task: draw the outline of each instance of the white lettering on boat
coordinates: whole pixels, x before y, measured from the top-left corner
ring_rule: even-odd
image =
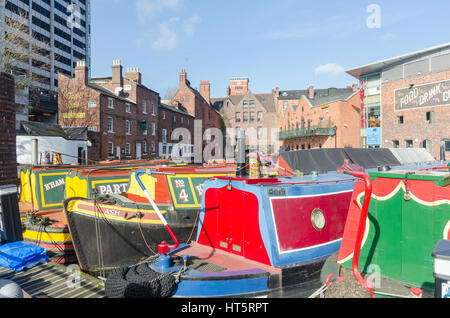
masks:
[[[64,178],[62,178],[48,183],[46,184],[44,184],[45,191],[48,191],[57,187],[61,186],[65,184],[65,182]]]
[[[112,216],[120,216],[121,214],[122,213],[118,210],[110,209],[106,209],[103,211],[105,215],[106,214]]]
[[[126,192],[127,190],[128,183],[121,183],[123,184],[104,185],[99,185],[98,188],[100,194],[118,194]]]

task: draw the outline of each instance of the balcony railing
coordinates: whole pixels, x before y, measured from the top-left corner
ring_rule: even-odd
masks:
[[[312,127],[299,128],[285,131],[281,131],[279,134],[279,138],[280,140],[306,137],[315,136],[331,136],[334,134],[331,128],[332,127],[328,127],[310,126]]]

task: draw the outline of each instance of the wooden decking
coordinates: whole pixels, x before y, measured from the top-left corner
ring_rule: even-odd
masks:
[[[76,267],[69,267],[50,262],[39,265],[31,269],[25,270],[21,272],[15,272],[6,268],[0,267],[0,279],[7,279],[13,281],[19,285],[29,297],[34,298],[105,298],[105,293],[102,281],[78,271]]]

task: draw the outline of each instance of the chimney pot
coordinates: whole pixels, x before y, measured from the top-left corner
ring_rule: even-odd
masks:
[[[312,86],[311,84],[308,88],[308,98],[310,99],[314,99],[315,95],[315,92],[313,84]]]
[[[88,72],[88,68],[85,61],[79,61],[76,63],[75,72],[75,78],[78,79],[83,82],[84,86],[85,85],[87,84],[89,79]]]
[[[112,73],[112,84],[118,85],[122,87],[123,85],[123,81],[122,72],[123,66],[122,68],[120,60],[113,60]]]

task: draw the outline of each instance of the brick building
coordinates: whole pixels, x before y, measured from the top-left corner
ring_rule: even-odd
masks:
[[[12,76],[4,73],[0,73],[0,119],[1,117],[0,132],[1,136],[0,141],[0,188],[10,185],[17,186],[16,136],[15,121],[16,114],[14,80]]]
[[[248,92],[249,88],[249,78],[243,77],[235,77],[230,79],[230,86],[228,86],[227,91],[227,96],[245,95]]]
[[[210,84],[207,80],[200,83],[200,91],[192,87],[187,77],[187,72],[183,69],[180,73],[179,78],[179,87],[176,93],[170,102],[170,106],[177,107],[182,106],[191,116],[195,117],[197,124],[194,123],[194,132],[192,139],[196,147],[201,144],[203,145],[202,150],[208,142],[206,141],[211,138],[207,132],[208,128],[216,128],[222,131],[223,136],[224,135],[225,127],[221,116],[218,110],[211,105],[210,90]],[[202,139],[202,143],[198,142]]]
[[[90,160],[125,159],[146,159],[156,157],[158,153],[158,107],[160,99],[159,94],[141,84],[142,76],[137,69],[131,69],[123,76],[120,61],[114,60],[112,67],[112,77],[94,78],[89,81],[88,74],[89,70],[85,62],[77,62],[74,79],[59,72],[58,83],[58,99],[59,125],[64,126],[89,126],[90,134],[89,139],[93,146],[88,150]]]
[[[251,151],[258,150],[264,153],[272,153],[275,151],[274,146],[277,127],[278,129],[278,115],[274,93],[262,94],[254,94],[248,87],[249,80],[246,78],[231,78],[231,84],[227,90],[230,95],[223,98],[216,98],[212,99],[212,103],[220,111],[227,129],[232,128],[231,132],[241,129],[245,130],[247,138],[246,143],[248,147]],[[235,89],[237,85],[240,89]]]
[[[189,136],[193,136],[194,130],[194,125],[195,117],[189,114],[182,106],[174,107],[161,103],[159,107],[158,128],[159,126],[158,153],[159,157],[163,158],[171,156],[172,157],[181,157],[189,159],[193,156],[193,140],[183,140],[183,144],[179,148],[175,148],[176,144],[182,143],[182,141],[176,132],[177,137],[172,140],[172,133],[179,128],[184,128],[189,134]],[[181,134],[185,134],[182,130]]]
[[[315,89],[313,85],[304,90],[300,90],[280,91],[278,87],[274,90],[276,98],[279,117],[278,123],[280,146],[288,148],[290,150],[298,150],[320,148],[332,148],[359,147],[360,143],[359,139],[360,125],[359,127],[360,111],[360,103],[359,92],[356,84],[345,88]]]
[[[346,71],[361,81],[361,86],[364,90],[365,118],[362,118],[361,137],[366,145],[374,145],[386,148],[425,148],[438,160],[441,156],[441,152],[445,151],[446,157],[450,157],[450,43],[437,46],[376,62]],[[371,124],[375,121],[375,127]]]

